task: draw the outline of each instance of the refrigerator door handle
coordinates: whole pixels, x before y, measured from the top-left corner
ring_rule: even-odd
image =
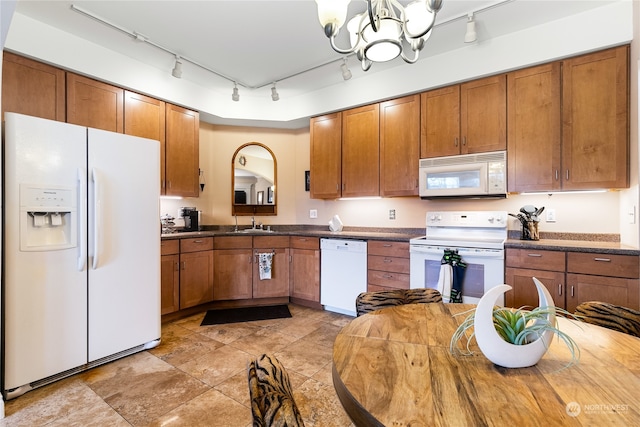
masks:
[[[94,249],[92,267],[93,271],[97,269],[99,264],[100,244],[101,216],[101,182],[100,175],[96,168],[92,168],[92,177],[94,188],[94,228],[93,232],[94,240]]]
[[[77,220],[79,230],[78,235],[78,242],[79,252],[77,266],[78,271],[83,271],[86,264],[86,248],[85,243],[86,239],[84,233],[83,221],[80,220],[85,213],[81,210],[86,204],[84,198],[87,193],[87,187],[86,189],[87,182],[84,170],[79,168],[77,171],[77,176],[79,188],[78,203],[77,210],[78,222]]]

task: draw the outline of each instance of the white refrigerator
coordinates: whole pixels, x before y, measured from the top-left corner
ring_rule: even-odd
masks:
[[[40,386],[109,361],[158,345],[161,333],[160,294],[159,145],[156,141],[12,113],[5,113],[4,142],[3,278],[3,359],[2,391],[6,400]]]

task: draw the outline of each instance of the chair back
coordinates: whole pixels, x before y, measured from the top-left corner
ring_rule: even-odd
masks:
[[[358,316],[383,308],[405,304],[428,303],[433,303],[442,302],[442,295],[438,290],[429,288],[417,288],[415,289],[399,289],[369,292],[363,292],[356,297],[356,312]]]
[[[253,423],[253,427],[304,427],[304,423],[294,399],[289,377],[283,365],[272,355],[264,354],[259,357],[251,360],[248,364],[248,379]]]
[[[640,337],[640,312],[629,308],[608,303],[596,301],[582,302],[576,307],[575,314],[579,319],[589,323],[597,325],[625,333],[633,336]]]

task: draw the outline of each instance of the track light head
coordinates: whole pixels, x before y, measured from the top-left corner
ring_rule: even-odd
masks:
[[[172,72],[172,76],[176,78],[181,78],[182,74],[182,63],[179,56],[176,56],[175,64],[173,69]]]
[[[464,39],[465,44],[466,43],[472,43],[476,41],[477,39],[476,27],[473,13],[469,13],[467,17],[467,27]]]
[[[234,82],[234,87],[232,95],[232,100],[237,102],[238,100],[239,102],[239,94],[237,86],[237,83]]]
[[[345,58],[343,58],[343,62],[340,67],[342,72],[342,76],[345,81],[350,79],[352,76],[352,74],[347,64],[347,59]]]
[[[271,96],[273,101],[278,101],[279,99],[279,95],[276,88],[276,83],[274,82],[272,87],[271,90]]]

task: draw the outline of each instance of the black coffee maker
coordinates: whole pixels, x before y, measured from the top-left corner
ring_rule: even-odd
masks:
[[[195,207],[181,207],[181,215],[184,220],[184,226],[183,231],[199,231],[199,211],[197,211]]]

